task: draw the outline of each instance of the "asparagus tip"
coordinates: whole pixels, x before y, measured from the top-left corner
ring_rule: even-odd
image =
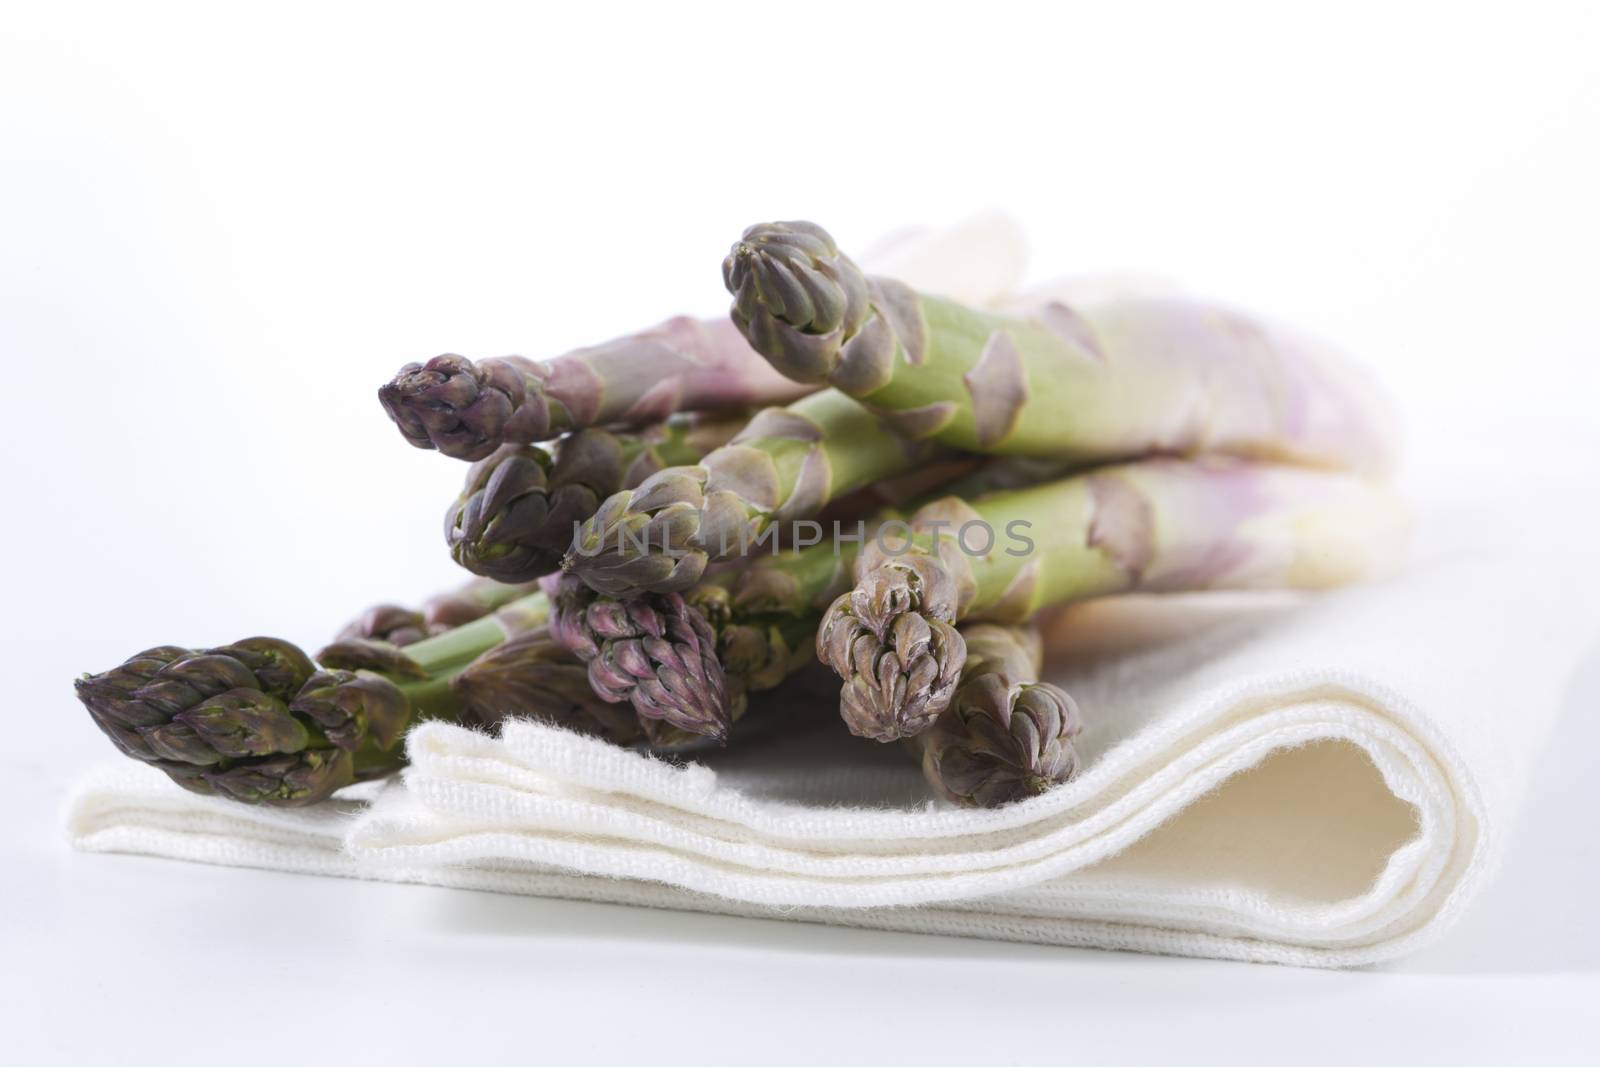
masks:
[[[703,543],[736,542],[713,534],[737,523],[725,495],[709,494],[705,491],[706,473],[703,467],[675,467],[656,472],[632,490],[623,490],[606,499],[577,529],[561,562],[562,572],[575,575],[597,592],[613,597],[683,593],[699,582],[711,557]]]
[[[703,737],[725,738],[732,719],[727,679],[717,654],[716,634],[704,616],[677,593],[621,599],[601,596],[570,574],[562,579],[553,606],[550,629],[555,638],[587,664],[590,682],[603,699],[615,703],[630,701],[642,718],[658,720]]]
[[[1074,777],[1080,765],[1072,742],[1081,729],[1081,715],[1071,696],[1053,684],[1041,682],[1016,683],[1003,674],[985,674],[962,684],[949,708],[926,736],[924,766],[927,776],[951,801],[964,806],[992,807],[1040,795]]]
[[[444,526],[447,545],[454,561],[474,574],[509,584],[523,583],[553,571],[570,540],[573,522],[590,514],[598,502],[591,493],[553,488],[549,479],[553,462],[548,452],[539,446],[505,443],[469,469],[462,492],[447,511]]]
[[[813,223],[798,221],[759,224],[746,229],[723,263],[724,283],[734,298],[731,315],[752,346],[786,376],[801,382],[825,382],[839,366],[842,345],[860,330],[870,311],[867,278],[854,263],[841,253],[829,233]]]
[[[961,591],[957,578],[937,554],[919,549],[891,556],[870,546],[858,560],[858,586],[835,600],[825,615],[817,637],[818,656],[846,681],[841,694],[841,714],[854,734],[882,741],[912,737],[926,729],[948,707],[966,657],[966,642],[954,627]]]
[[[550,413],[538,375],[523,360],[488,359],[475,362],[459,355],[444,354],[422,363],[406,364],[379,392],[379,402],[409,442],[422,449],[435,449],[453,458],[477,461],[486,457],[509,438],[528,442],[548,435]]]
[[[195,650],[166,645],[141,652],[108,671],[75,679],[75,691],[95,722],[124,754],[156,767],[186,789],[261,804],[296,806],[320,800],[356,778],[352,750],[362,742],[366,723],[343,722],[346,731],[328,730],[290,705],[315,674],[310,659],[298,647],[278,639],[254,637],[216,648]]]

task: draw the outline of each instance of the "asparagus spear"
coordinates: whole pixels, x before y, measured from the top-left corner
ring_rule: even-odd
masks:
[[[678,316],[652,328],[540,362],[517,356],[473,361],[457,355],[442,355],[421,363],[407,364],[379,393],[380,402],[408,440],[418,448],[434,448],[454,458],[480,461],[505,444],[529,444],[582,428],[613,423],[645,424],[679,411],[723,409],[786,403],[812,390],[780,376],[754,355],[735,329],[723,322]]]
[[[928,456],[928,449],[911,446],[853,400],[830,389],[757,415],[731,442],[692,466],[670,467],[607,499],[577,531],[563,565],[599,592],[615,596],[686,591],[700,581],[709,563],[736,557],[775,532],[775,524],[813,517],[832,499],[909,470]]]
[[[993,807],[1034,796],[1070,779],[1080,765],[1071,741],[1082,727],[1078,707],[1067,693],[1055,685],[1039,681],[1042,642],[1033,626],[978,623],[961,628],[967,652],[960,680],[948,709],[910,743],[919,750],[925,776],[931,785],[952,802],[967,807]]]
[[[747,414],[738,410],[717,415],[677,416],[640,431],[587,428],[564,437],[549,451],[537,445],[504,445],[469,470],[462,493],[445,518],[446,537],[453,559],[471,572],[508,582],[529,581],[556,570],[578,523],[591,517],[606,498],[667,467],[695,463],[730,439],[747,422]]]
[[[533,593],[488,616],[401,649],[379,652],[380,642],[332,646],[320,654],[322,670],[295,644],[262,636],[200,651],[165,645],[142,652],[112,670],[76,680],[76,693],[94,720],[124,754],[157,767],[190,791],[272,806],[299,806],[320,800],[352,782],[389,774],[401,764],[400,740],[409,724],[421,718],[459,718],[465,705],[449,683],[461,670],[508,635],[541,624],[549,613],[545,595]],[[384,664],[384,672],[341,665],[365,655]]]
[[[724,280],[734,299],[731,315],[750,342],[782,372],[800,382],[832,385],[878,411],[908,438],[936,440],[965,451],[1053,456],[1085,463],[1154,454],[1215,452],[1362,471],[1382,469],[1390,453],[1387,413],[1364,380],[1305,341],[1216,307],[1185,300],[1127,298],[1078,309],[1052,302],[1030,316],[990,314],[918,292],[890,278],[868,277],[813,223],[760,224],[747,229],[724,262]]]
[[[954,623],[966,618],[1021,622],[1050,604],[1126,591],[1175,591],[1217,588],[1322,588],[1359,579],[1385,567],[1403,538],[1404,514],[1392,497],[1356,476],[1211,457],[1193,461],[1151,458],[1025,489],[995,493],[969,502],[951,496],[924,506],[911,518],[909,537],[878,536],[856,558],[854,588],[832,602],[818,634],[818,656],[844,678],[840,711],[853,732],[883,741],[912,736],[929,726],[949,703],[966,651]]]

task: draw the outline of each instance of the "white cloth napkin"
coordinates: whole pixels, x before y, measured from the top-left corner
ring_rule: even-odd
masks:
[[[1595,636],[1596,567],[1560,521],[1478,480],[1463,507],[1437,500],[1428,507],[1418,559],[1401,577],[1312,599],[1216,597],[1129,598],[1079,606],[1051,623],[1052,677],[1072,691],[1086,714],[1083,774],[1067,786],[1028,802],[993,811],[958,811],[929,802],[914,760],[898,749],[849,738],[826,697],[812,698],[705,762],[674,765],[529,722],[509,723],[500,739],[437,723],[413,730],[405,779],[318,811],[256,810],[187,794],[147,769],[129,764],[91,777],[71,798],[67,827],[77,847],[310,872],[916,931],[1314,965],[1358,965],[1401,955],[1442,930],[1460,911],[1490,867],[1528,776],[1555,723],[1566,683]]]

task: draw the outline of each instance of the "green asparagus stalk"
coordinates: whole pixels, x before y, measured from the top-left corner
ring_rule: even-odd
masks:
[[[482,578],[474,578],[451,590],[435,595],[424,602],[422,612],[431,636],[473,622],[496,612],[502,612],[510,618],[528,610],[529,598],[542,590],[537,582],[504,583]],[[523,601],[522,609],[512,606]]]
[[[714,415],[678,415],[640,431],[587,428],[564,437],[549,450],[535,445],[506,444],[469,469],[462,493],[445,518],[446,537],[454,560],[471,572],[507,582],[527,581],[557,570],[578,523],[590,518],[608,496],[632,487],[665,468],[695,463],[728,441],[747,422],[747,412],[737,410]]]
[[[1076,702],[1060,687],[1040,681],[1041,640],[1033,626],[978,623],[961,628],[967,658],[951,702],[930,728],[909,742],[919,751],[926,779],[938,792],[953,803],[968,807],[993,807],[1038,795],[1072,778],[1080,765],[1072,741],[1082,726]]]
[[[1157,454],[1219,453],[1367,472],[1385,467],[1391,450],[1387,411],[1364,379],[1308,342],[1216,307],[1177,299],[1122,299],[1077,309],[1051,302],[1033,315],[995,315],[916,291],[892,279],[866,276],[814,223],[794,222],[751,226],[724,262],[724,280],[734,299],[731,316],[753,346],[789,377],[808,384],[830,384],[881,413],[901,433],[914,440],[932,439],[964,451],[1051,456],[1087,464]]]
[[[368,609],[345,626],[336,637],[335,643],[359,641],[379,641],[398,646],[408,645],[482,617],[518,599],[538,591],[536,583],[506,584],[476,577],[458,588],[431,597],[419,611],[392,604],[380,604]]]
[[[551,637],[546,627],[538,626],[512,636],[479,656],[449,682],[462,704],[459,722],[487,729],[512,716],[531,716],[624,745],[638,741],[641,731],[636,717],[602,701],[590,688],[584,666]],[[342,660],[354,654],[351,648],[366,648],[371,641],[403,647],[481,618],[514,601],[538,592],[538,583],[509,584],[478,578],[428,600],[420,612],[385,604],[370,609],[343,630],[334,644],[318,655]]]
[[[700,582],[709,563],[737,557],[778,532],[775,525],[814,517],[830,500],[909,470],[928,456],[928,449],[909,445],[856,402],[831,389],[758,414],[731,442],[692,466],[670,467],[644,480],[637,488],[612,495],[578,530],[562,565],[596,590],[612,596],[682,592]]]
[[[346,784],[391,773],[402,762],[401,738],[411,723],[424,718],[458,719],[464,704],[449,682],[476,658],[512,634],[545,622],[549,601],[535,593],[475,621],[401,649],[369,641],[350,655],[379,661],[388,671],[341,666],[339,652],[321,654],[322,670],[296,645],[274,638],[249,638],[223,647],[195,650],[166,645],[141,652],[113,670],[77,679],[76,693],[94,720],[124,754],[156,767],[190,791],[270,806],[300,806],[324,799]]]
[[[949,705],[966,651],[954,624],[962,619],[1022,622],[1051,604],[1128,591],[1177,591],[1219,588],[1324,588],[1360,579],[1387,567],[1404,538],[1405,514],[1391,496],[1356,476],[1210,457],[1192,461],[1154,459],[1101,469],[1053,483],[966,500],[950,496],[920,508],[905,531],[869,540],[855,562],[855,587],[832,603],[818,633],[818,655],[844,679],[840,711],[853,732],[881,741],[920,734]]]

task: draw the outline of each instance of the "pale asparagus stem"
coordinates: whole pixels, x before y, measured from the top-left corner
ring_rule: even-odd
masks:
[[[551,446],[507,445],[469,469],[463,491],[446,515],[445,534],[453,559],[469,571],[505,582],[525,582],[557,570],[578,523],[591,517],[603,501],[620,490],[631,488],[664,468],[695,463],[727,442],[746,425],[749,413],[738,410],[724,413],[679,415],[638,431],[592,428],[571,433]]]
[[[828,502],[878,481],[909,471],[929,457],[929,449],[911,446],[853,400],[830,389],[783,408],[763,410],[729,444],[710,453],[697,465],[668,468],[646,479],[637,488],[612,495],[578,531],[562,565],[598,591],[614,596],[685,591],[700,581],[709,563],[741,556],[777,533],[777,525],[814,518]]]
[[[1032,315],[997,315],[924,294],[890,278],[868,277],[815,224],[796,222],[758,225],[748,229],[724,262],[724,280],[734,299],[731,316],[755,348],[796,381],[832,385],[879,411],[903,434],[969,451],[1052,456],[1087,464],[1154,454],[1220,453],[1366,472],[1382,470],[1392,458],[1391,426],[1386,406],[1359,374],[1312,343],[1220,308],[1189,300],[1131,297],[1078,308],[1051,302]]]
[[[254,804],[297,806],[317,802],[352,782],[392,773],[404,760],[399,742],[407,726],[421,718],[456,718],[463,705],[447,684],[471,660],[514,633],[543,622],[549,606],[541,593],[509,603],[491,615],[405,648],[369,639],[338,643],[320,656],[321,670],[295,645],[274,638],[250,638],[217,648],[195,650],[166,645],[142,652],[110,671],[79,678],[76,693],[96,723],[126,755],[152,765],[188,790]]]
[[[930,728],[909,742],[919,752],[926,780],[950,802],[969,807],[993,807],[1038,795],[1070,779],[1080,766],[1072,741],[1082,726],[1077,705],[1063,689],[1039,680],[1041,652],[1039,633],[1031,626],[976,623],[961,628],[967,651],[964,668],[950,704]]]
[[[873,243],[858,259],[868,271],[900,279],[918,289],[986,308],[1012,301],[1026,262],[1025,240],[1016,221],[1002,214],[991,212],[971,217],[952,226],[894,232]]]
[[[910,540],[881,537],[869,542],[855,561],[856,588],[834,600],[818,633],[818,655],[845,680],[840,710],[853,732],[882,740],[916,735],[947,707],[964,654],[952,625],[966,618],[1018,623],[1053,604],[1126,591],[1170,592],[1220,588],[1327,588],[1388,570],[1404,545],[1406,514],[1393,497],[1356,476],[1213,457],[1192,461],[1155,459],[1105,468],[1057,482],[965,500],[951,496],[924,506],[912,517]]]
[[[1002,489],[1015,489],[1068,476],[1081,465],[1057,459],[1023,456],[988,456],[964,453],[951,453],[903,475],[874,483],[833,502],[817,516],[824,530],[853,530],[860,517],[884,514],[917,501],[937,496],[971,497]]]

